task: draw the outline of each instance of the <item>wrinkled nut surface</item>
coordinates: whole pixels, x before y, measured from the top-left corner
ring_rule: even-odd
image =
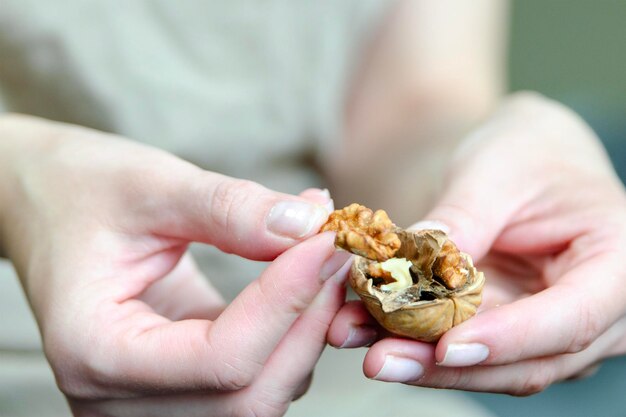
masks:
[[[384,210],[378,210],[374,213],[371,209],[355,203],[340,210],[336,210],[330,215],[326,224],[322,226],[321,231],[337,231],[335,245],[365,258],[382,261],[392,258],[400,247],[400,240],[395,232],[397,229]]]
[[[481,302],[485,278],[483,273],[476,270],[469,255],[460,252],[444,232],[437,230],[407,231],[394,227],[386,230],[388,234],[391,229],[398,239],[399,243],[392,256],[396,258],[405,258],[411,262],[410,272],[413,284],[400,289],[388,290],[395,280],[381,265],[379,252],[364,250],[364,243],[372,244],[364,238],[350,240],[337,236],[336,245],[363,257],[356,257],[351,269],[349,281],[352,287],[362,300],[370,313],[381,325],[392,333],[422,341],[431,342],[437,341],[446,331],[473,316]],[[359,245],[356,251],[348,245],[354,241]],[[343,210],[354,206],[363,207],[354,204]],[[360,234],[368,229],[360,229]]]

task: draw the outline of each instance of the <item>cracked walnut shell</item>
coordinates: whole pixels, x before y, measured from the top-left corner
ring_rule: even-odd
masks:
[[[333,212],[321,230],[337,230],[335,245],[358,255],[352,266],[349,282],[368,310],[384,328],[395,334],[427,342],[433,342],[439,339],[446,331],[473,316],[481,302],[485,278],[483,273],[476,270],[469,255],[460,252],[444,232],[437,230],[407,231],[396,227],[382,209],[375,212],[358,204],[352,204],[344,209]]]
[[[410,287],[395,291],[385,291],[381,289],[381,278],[372,277],[369,273],[375,261],[357,257],[352,267],[349,278],[351,286],[363,301],[367,309],[383,327],[393,333],[425,342],[436,342],[446,331],[473,316],[481,302],[485,278],[483,273],[476,270],[469,255],[459,252],[443,232],[436,230],[424,230],[419,232],[402,231],[398,233],[402,245],[396,256],[408,258],[412,263],[410,270],[414,283]],[[448,288],[443,279],[442,273],[452,278],[455,288]]]

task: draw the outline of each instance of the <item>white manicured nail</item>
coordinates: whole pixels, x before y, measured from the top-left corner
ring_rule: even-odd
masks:
[[[318,230],[329,215],[326,208],[320,205],[296,201],[281,201],[274,206],[269,213],[266,220],[267,227],[269,231],[275,234],[290,238],[298,239]]]
[[[453,367],[459,367],[472,366],[482,362],[489,356],[489,348],[485,345],[478,343],[458,343],[448,345],[444,359],[437,365]]]
[[[424,374],[424,368],[419,362],[412,359],[390,355],[387,355],[380,372],[372,379],[389,382],[399,382],[403,383],[417,380]]]
[[[372,327],[364,325],[351,325],[348,336],[344,342],[339,348],[354,348],[367,346],[373,343],[377,338],[378,334],[376,330]]]
[[[330,193],[328,189],[325,188],[321,190],[321,194],[325,197],[326,197],[327,201],[324,205],[324,207],[328,212],[329,214],[333,212],[335,208],[334,207],[334,202],[330,195]]]
[[[450,232],[450,227],[444,223],[440,221],[434,220],[425,220],[416,223],[408,227],[407,230],[412,230],[416,231],[421,230],[438,230],[442,231],[447,234],[451,233]]]

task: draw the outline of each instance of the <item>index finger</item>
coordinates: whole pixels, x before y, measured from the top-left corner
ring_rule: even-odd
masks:
[[[314,237],[292,248],[277,258],[258,279],[251,284],[233,301],[213,324],[208,335],[208,340],[212,349],[223,364],[222,368],[227,371],[234,369],[244,372],[243,378],[249,382],[263,367],[265,362],[292,325],[320,291],[324,282],[332,277],[349,261],[351,254],[334,249],[334,233],[329,232]]]
[[[625,279],[619,268],[620,263],[615,253],[601,253],[579,265],[565,274],[552,286],[534,295],[503,306],[497,307],[483,312],[447,332],[438,343],[436,350],[436,359],[440,365],[456,367],[480,364],[497,365],[556,354],[580,352],[589,345],[624,313],[626,294],[623,283]],[[590,280],[594,280],[597,285],[590,285]]]

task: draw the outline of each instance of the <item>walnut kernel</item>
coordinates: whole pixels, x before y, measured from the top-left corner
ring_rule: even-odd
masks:
[[[378,264],[382,270],[388,272],[394,281],[380,286],[380,289],[384,291],[400,291],[413,285],[413,280],[410,273],[410,267],[412,266],[412,262],[404,258],[392,258]]]
[[[454,289],[462,287],[467,282],[468,270],[467,265],[460,252],[452,241],[447,240],[443,245],[439,254],[433,265],[432,269],[435,276],[439,277],[444,284],[449,289]]]
[[[383,209],[374,212],[370,209],[355,203],[340,210],[336,210],[330,215],[326,224],[322,226],[321,231],[337,231],[335,245],[358,255],[370,259],[382,261],[392,258],[400,247],[401,243],[395,232],[396,227]]]

